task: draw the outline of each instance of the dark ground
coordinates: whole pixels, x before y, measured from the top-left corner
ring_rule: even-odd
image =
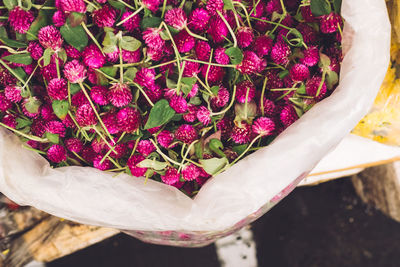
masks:
[[[400,224],[390,219],[374,209],[363,204],[356,195],[349,179],[341,179],[312,187],[302,187],[298,188],[278,205],[252,225],[253,232],[257,246],[257,255],[259,266],[287,267],[350,267],[383,267],[400,266]],[[172,266],[211,267],[219,265],[214,246],[194,249],[166,247],[146,244],[125,235],[121,234],[88,248],[48,264],[49,267],[75,266],[116,266]]]

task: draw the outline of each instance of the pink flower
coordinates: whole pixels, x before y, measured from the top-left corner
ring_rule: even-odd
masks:
[[[109,103],[109,99],[107,98],[108,90],[106,87],[102,86],[93,86],[90,92],[90,96],[94,103],[101,105],[106,105]]]
[[[261,117],[254,121],[254,122],[252,126],[252,130],[255,134],[259,135],[264,136],[272,135],[275,129],[275,125],[274,121],[269,118],[265,117]]]
[[[153,144],[150,140],[140,140],[137,147],[137,151],[145,157],[146,157],[156,150],[155,146]]]
[[[118,123],[117,120],[116,113],[114,112],[109,112],[101,116],[103,122],[110,134],[116,134],[120,132],[120,128]]]
[[[109,90],[107,96],[108,99],[110,103],[116,107],[122,107],[126,106],[131,102],[133,97],[130,89],[128,85],[126,84],[117,83],[113,85],[112,85]]]
[[[206,5],[206,9],[210,14],[214,16],[218,16],[217,12],[215,11],[218,11],[222,13],[224,5],[224,4],[223,0],[208,0]]]
[[[214,58],[217,63],[220,64],[226,65],[229,64],[230,60],[229,56],[225,53],[226,48],[220,47],[216,49],[214,54]]]
[[[80,106],[77,109],[75,118],[77,122],[81,127],[92,126],[97,124],[97,118],[92,107],[88,104],[84,104]]]
[[[27,50],[31,55],[31,56],[34,60],[38,60],[42,57],[43,53],[43,48],[36,42],[30,41],[32,42],[29,42]]]
[[[161,3],[161,0],[143,0],[142,2],[145,7],[154,13],[157,11]]]
[[[66,131],[65,127],[63,123],[59,121],[54,120],[46,123],[45,127],[45,131],[50,133],[59,135],[61,137],[65,137]]]
[[[58,120],[55,114],[53,113],[53,109],[50,103],[44,103],[40,108],[40,114],[44,121]]]
[[[193,10],[189,17],[189,21],[188,26],[191,30],[193,30],[197,32],[202,32],[206,30],[207,30],[210,17],[209,13],[205,10],[201,8],[196,8],[198,9]]]
[[[90,68],[97,69],[102,67],[105,63],[105,57],[101,52],[98,47],[94,44],[90,44],[92,45],[87,46],[82,53],[83,59],[84,64]]]
[[[67,45],[65,46],[65,50],[66,52],[68,57],[74,59],[79,59],[81,56],[81,52],[72,46],[71,45]]]
[[[195,38],[192,36],[188,34],[186,30],[179,32],[178,34],[174,36],[175,43],[179,52],[182,53],[186,53],[188,52],[195,47]]]
[[[21,101],[22,100],[21,91],[23,89],[19,86],[13,85],[15,86],[6,86],[4,90],[5,97],[12,102],[16,103]]]
[[[116,10],[108,5],[106,5],[100,9],[96,10],[94,10],[92,14],[94,23],[99,27],[102,28],[107,27],[111,27],[114,25],[116,18]]]
[[[166,171],[165,175],[161,175],[161,179],[165,184],[169,185],[173,185],[179,182],[180,176],[178,170],[172,167],[168,167]]]
[[[176,139],[183,142],[187,144],[189,144],[196,140],[198,138],[198,134],[194,127],[192,125],[184,124],[183,124],[175,131],[175,135]]]
[[[186,166],[182,169],[182,174],[183,178],[187,181],[192,181],[197,179],[200,175],[200,168],[195,165],[191,163],[192,164],[190,164]]]
[[[109,154],[114,158],[119,159],[124,157],[128,151],[128,148],[126,144],[124,143],[120,143],[122,144],[118,144],[114,147],[114,151]],[[116,152],[118,153],[115,153]]]
[[[136,63],[140,61],[141,59],[141,51],[142,50],[138,49],[135,51],[131,51],[123,50],[122,53],[122,57],[124,62],[131,63]]]
[[[106,158],[103,162],[101,162],[104,156],[100,154],[96,156],[95,157],[93,161],[93,167],[94,167],[102,171],[104,171],[112,168],[113,165],[112,164],[110,160]]]
[[[303,52],[304,57],[300,59],[300,63],[310,67],[315,66],[319,61],[319,51],[317,46],[313,46],[309,47],[305,50]]]
[[[136,15],[130,18],[122,24],[124,28],[128,31],[132,32],[139,28],[140,24],[140,17],[137,13]],[[121,18],[121,21],[125,20],[128,17],[133,14],[133,12],[127,11],[125,12],[124,12]]]
[[[17,126],[16,117],[10,114],[6,114],[2,119],[2,123],[10,127],[11,128],[15,129]]]
[[[97,137],[92,141],[91,146],[94,152],[99,153],[105,153],[107,149],[107,145],[105,141],[99,137]]]
[[[273,116],[275,112],[276,107],[274,101],[273,101],[269,99],[264,99],[263,108],[264,106],[264,115],[267,116]]]
[[[333,12],[327,15],[324,15],[320,17],[320,28],[321,32],[327,34],[332,33],[337,31],[339,26],[343,26],[342,25],[343,22],[341,17],[340,14],[338,14]]]
[[[232,122],[229,118],[225,117],[217,123],[217,128],[220,132],[221,130],[221,135],[222,139],[226,139],[225,140],[229,138],[231,133],[232,127]]]
[[[323,83],[322,84],[322,78],[319,76],[314,76],[306,82],[306,91],[307,95],[315,97],[318,101],[319,100],[323,99],[327,92],[327,87],[325,82]],[[321,85],[321,87],[318,93],[318,90]]]
[[[223,68],[222,67],[214,66],[203,65],[201,69],[201,74],[204,79],[208,78],[208,82],[209,82],[212,84],[216,84],[222,82],[225,72]],[[208,76],[207,74],[208,72]]]
[[[197,76],[197,75],[200,71],[200,64],[196,62],[186,61],[185,66],[183,73],[183,77],[193,77]]]
[[[211,27],[209,27],[208,31],[207,31],[210,35],[215,43],[220,43],[224,42],[226,37],[227,37],[228,31],[228,29],[223,20],[217,15],[213,17],[211,17],[210,22]]]
[[[6,97],[4,93],[0,92],[0,111],[4,112],[11,108],[12,106],[12,102],[8,99]]]
[[[140,121],[141,116],[138,110],[130,107],[125,107],[118,112],[116,118],[117,122],[119,122],[119,127],[121,131],[130,133],[134,132],[139,128],[141,119]]]
[[[314,16],[311,11],[311,10],[310,6],[302,6],[301,8],[301,12],[302,16],[306,23],[307,22],[311,22],[309,23],[316,22],[317,19]]]
[[[87,75],[87,71],[85,67],[77,60],[72,60],[72,61],[65,64],[64,69],[64,74],[67,79],[72,83],[81,83],[86,79]]]
[[[162,50],[165,44],[165,41],[161,38],[160,34],[162,31],[161,29],[153,28],[146,28],[148,29],[143,32],[143,39],[148,47],[157,50]]]
[[[287,65],[289,62],[288,56],[289,57],[291,53],[291,51],[289,47],[286,43],[281,42],[277,42],[273,47],[271,53],[271,57],[274,62],[279,65]]]
[[[83,0],[61,0],[60,3],[61,9],[65,12],[70,12],[85,13],[86,11],[86,6]]]
[[[242,122],[240,126],[234,126],[231,132],[230,136],[234,142],[238,144],[242,144],[249,143],[251,139],[252,134],[251,127],[250,125],[244,122]]]
[[[66,151],[64,147],[60,145],[56,144],[54,144],[49,148],[47,152],[47,156],[49,160],[55,163],[59,163],[66,160]]]
[[[67,82],[65,79],[61,79],[55,78],[56,79],[52,79],[48,84],[47,91],[49,96],[53,99],[58,100],[62,100],[68,97],[68,91]]]
[[[224,87],[221,85],[218,92],[217,96],[211,96],[210,99],[211,103],[214,108],[221,108],[225,106],[228,102],[230,98],[230,94],[228,90]]]
[[[148,88],[150,88],[154,86],[155,82],[155,73],[154,69],[142,68],[136,73],[135,82],[139,84],[140,86],[144,86]]]
[[[62,48],[63,40],[59,31],[54,26],[50,25],[44,27],[39,30],[38,34],[38,38],[41,45],[45,48],[49,48],[53,50],[54,51],[58,51]]]
[[[157,136],[157,141],[162,147],[166,148],[170,148],[170,146],[172,143],[174,139],[174,135],[170,132],[167,130],[162,130]]]
[[[178,113],[184,113],[186,112],[188,108],[187,103],[184,97],[175,95],[173,96],[172,96],[169,103],[172,108]]]
[[[202,61],[206,61],[208,62],[210,56],[211,50],[211,48],[208,42],[204,41],[198,40],[195,47],[195,53],[197,58]]]
[[[183,119],[187,122],[194,122],[196,120],[197,106],[190,104],[188,106],[188,112],[183,115]]]
[[[197,111],[196,114],[197,119],[205,126],[209,124],[211,121],[211,113],[208,109],[208,108],[204,106],[200,106]]]
[[[182,8],[174,8],[169,10],[165,13],[165,17],[164,19],[167,24],[178,30],[181,30],[185,28],[187,23],[187,18],[185,13]]]
[[[248,27],[242,27],[237,30],[237,36],[238,46],[242,48],[247,48],[252,43],[254,38],[254,34],[252,29]]]
[[[82,150],[81,155],[83,159],[90,163],[93,163],[94,157],[95,159],[96,154],[93,150],[91,146],[84,146]]]
[[[318,42],[318,38],[319,40],[318,34],[314,28],[305,23],[301,23],[295,28],[302,34],[304,42],[308,45],[316,45]]]
[[[27,32],[31,25],[34,19],[32,12],[28,11],[26,11],[17,5],[14,9],[9,12],[8,20],[10,24],[11,27],[17,32],[21,34],[23,34]]]
[[[30,118],[37,118],[39,115],[40,107],[41,103],[37,97],[35,96],[33,97],[24,99],[23,102],[22,106],[22,110],[25,115],[26,116]],[[37,111],[32,111],[34,112],[29,111],[26,107],[28,104],[29,103],[35,103],[33,102],[37,102],[38,107]]]
[[[147,56],[152,60],[155,61],[160,61],[164,56],[164,54],[162,50],[161,49],[159,50],[155,50],[157,49],[151,48],[149,47],[146,52]]]
[[[310,74],[310,72],[307,66],[302,64],[294,64],[290,70],[290,75],[291,79],[295,82],[300,82],[305,80],[309,78]]]
[[[127,160],[127,165],[129,168],[133,176],[137,177],[141,177],[142,176],[146,173],[147,169],[148,168],[143,168],[136,166],[145,159],[142,155],[138,154],[136,154],[129,158],[128,162]]]
[[[242,62],[235,67],[242,73],[245,74],[252,74],[260,72],[260,67],[262,63],[261,59],[253,52],[251,51],[246,51],[242,54],[244,54],[244,57]]]
[[[89,102],[85,95],[82,91],[80,91],[78,92],[72,96],[71,101],[72,105],[78,107],[84,104],[89,104]]]
[[[60,27],[64,25],[66,21],[66,17],[63,11],[57,10],[59,11],[56,11],[53,15],[52,19],[53,23],[56,27]]]
[[[83,145],[81,140],[77,138],[70,138],[66,140],[65,139],[64,143],[67,149],[72,152],[79,153],[80,153],[83,148]]]
[[[294,108],[290,105],[287,105],[283,107],[280,113],[280,119],[282,123],[285,127],[287,127],[294,123],[298,118],[298,116]]]
[[[237,84],[236,97],[237,102],[240,103],[246,103],[246,98],[248,103],[249,102],[255,97],[255,94],[256,90],[254,84],[251,82],[246,80]]]
[[[270,37],[263,35],[257,38],[256,37],[253,47],[254,51],[259,57],[263,57],[269,54],[271,50],[273,45],[273,41]]]
[[[199,86],[197,83],[193,85],[191,90],[188,94],[187,96],[188,98],[192,98],[196,96],[198,92],[199,88]]]

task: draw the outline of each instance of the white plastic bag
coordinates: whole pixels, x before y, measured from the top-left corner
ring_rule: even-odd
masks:
[[[343,44],[345,55],[342,65],[339,86],[331,96],[315,106],[300,119],[280,135],[271,145],[256,152],[242,160],[230,169],[207,182],[193,201],[175,188],[151,180],[144,184],[144,178],[136,178],[126,175],[117,176],[88,167],[67,167],[52,169],[46,160],[34,152],[24,149],[18,139],[6,130],[0,129],[0,191],[17,203],[23,205],[30,205],[60,217],[87,224],[118,228],[148,242],[185,246],[199,246],[213,242],[216,238],[229,234],[258,218],[289,192],[308,174],[321,158],[337,145],[342,138],[350,131],[368,110],[372,103],[386,72],[389,60],[390,25],[384,0],[343,0],[342,14],[345,20]]]

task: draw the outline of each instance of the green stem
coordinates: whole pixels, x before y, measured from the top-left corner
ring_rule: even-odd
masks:
[[[152,107],[154,106],[154,104],[148,96],[140,85],[132,81],[134,85],[138,88],[143,95]]]
[[[0,125],[8,129],[9,130],[13,131],[13,132],[22,136],[30,140],[39,142],[44,143],[48,142],[50,140],[42,138],[35,136],[26,134],[20,131],[10,127],[9,126],[5,124],[0,122]]]
[[[179,95],[181,85],[181,81],[185,67],[186,61],[184,61],[182,65],[181,71],[180,71],[177,83],[177,95]]]
[[[37,65],[31,74],[28,78],[26,82],[24,84],[22,88],[23,89],[26,87],[28,87],[28,84],[34,75],[38,67],[38,65]],[[29,92],[31,95],[30,91]]]
[[[40,154],[44,155],[48,154],[46,152],[36,149],[33,148],[24,144],[23,145],[22,144],[23,148],[28,150],[33,151]]]
[[[153,69],[161,67],[167,65],[177,62],[177,59],[176,59],[166,62],[156,65],[149,67],[149,69]]]
[[[258,136],[254,138],[246,149],[246,150],[241,153],[229,166],[232,166],[233,165],[243,157],[249,150],[258,139],[262,137],[262,135],[258,135]]]
[[[227,112],[232,106],[235,100],[236,90],[236,85],[234,85],[231,101],[228,106],[229,107],[227,107],[223,110],[219,112],[214,113],[213,111],[212,116],[214,116],[221,115]]]
[[[176,165],[181,166],[181,163],[178,162],[172,159],[163,153],[154,140],[150,139],[149,139],[153,144],[156,148],[156,150],[164,159],[165,160],[171,163]]]
[[[327,71],[324,70],[322,75],[322,79],[319,85],[316,95],[316,97],[318,97],[320,93],[320,91],[322,88],[326,78]]]
[[[221,13],[220,11],[216,10],[217,13],[221,18],[225,24],[229,31],[232,37],[234,44],[234,45],[232,46],[237,47],[237,40],[232,28],[231,28],[229,24],[222,14]]]
[[[198,82],[206,89],[208,93],[212,96],[214,95],[210,88],[205,84],[204,83],[197,75],[195,76]]]
[[[118,83],[120,82],[116,79],[108,75],[99,69],[96,69],[94,70],[102,74],[103,75],[107,78],[117,83]]]
[[[14,72],[14,70],[9,67],[4,61],[0,59],[0,64],[2,65],[13,75],[20,81],[23,83],[25,83],[25,81]]]
[[[161,18],[164,18],[164,16],[166,8],[167,0],[163,0],[163,4],[162,9]]]
[[[133,13],[123,20],[116,24],[116,26],[119,26],[127,21],[133,17],[137,14],[142,10],[144,9],[144,6],[143,5]]]
[[[96,45],[99,49],[103,55],[104,57],[105,55],[100,44],[99,44],[97,40],[90,31],[87,27],[85,23],[86,22],[82,22],[81,24],[85,31]]]
[[[236,65],[226,65],[220,64],[209,62],[202,61],[188,58],[185,58],[182,60],[186,61],[195,62],[207,65],[214,66],[223,67],[236,68]]]
[[[252,28],[249,15],[245,6],[240,2],[235,2],[233,3],[239,6],[243,9],[244,13],[245,13],[246,19],[250,28]]]
[[[197,39],[202,39],[200,40],[208,41],[208,39],[204,37],[194,33],[186,26],[185,25],[185,30],[186,30],[188,34]]]
[[[116,0],[119,2],[129,8],[135,10],[136,8],[128,4],[121,0]]]
[[[168,26],[164,23],[166,22],[162,22],[160,26],[163,26],[165,29],[170,39],[173,46],[174,52],[177,60],[177,64],[179,72],[181,71],[181,65],[180,63],[182,59],[180,55],[174,40],[173,37],[170,32]]]
[[[264,98],[266,87],[266,86],[268,79],[269,78],[265,77],[263,84],[261,96],[260,100],[261,104],[260,102],[262,116],[264,116]]]

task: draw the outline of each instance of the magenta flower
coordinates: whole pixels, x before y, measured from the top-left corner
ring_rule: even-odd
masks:
[[[1,122],[11,128],[15,129],[17,126],[16,118],[15,116],[10,114],[6,114],[2,119]]]
[[[31,41],[33,42],[29,42],[27,50],[31,55],[31,56],[34,60],[38,60],[42,57],[43,53],[43,48],[38,44],[40,43],[35,42]]]
[[[10,101],[14,103],[17,103],[21,101],[22,99],[21,92],[22,88],[19,86],[13,85],[15,86],[6,86],[4,90],[4,94],[6,98]]]
[[[161,0],[142,0],[143,5],[148,9],[154,13],[157,11],[161,3]]]
[[[83,144],[81,140],[77,138],[69,138],[64,141],[64,143],[67,149],[72,152],[79,153],[80,153],[83,148]]]
[[[254,84],[251,82],[246,80],[237,84],[236,97],[236,101],[239,103],[246,103],[246,98],[248,103],[249,102],[255,97],[255,95],[256,90]]]
[[[65,12],[70,12],[85,13],[86,11],[86,6],[83,0],[60,0],[60,5],[61,9]]]
[[[341,16],[338,14],[333,12],[327,15],[324,15],[320,17],[320,26],[321,32],[326,34],[333,33],[337,31],[339,26],[342,26],[343,22]]]
[[[59,10],[57,11],[53,14],[53,15],[52,19],[53,23],[56,27],[60,27],[64,25],[66,21],[66,17],[63,11]]]
[[[255,39],[255,41],[253,45],[254,52],[260,57],[263,57],[269,54],[271,50],[273,45],[273,41],[270,37],[263,35]]]
[[[93,160],[93,167],[102,171],[104,171],[112,168],[113,165],[110,160],[106,158],[103,162],[101,162],[104,156],[102,154],[98,154],[100,155],[95,156]]]
[[[187,124],[182,124],[175,132],[175,138],[178,140],[183,142],[184,143],[189,144],[196,140],[198,138],[198,134],[195,128],[191,125]]]
[[[136,63],[140,61],[141,59],[141,50],[139,49],[135,51],[131,51],[123,50],[122,53],[122,57],[124,62],[131,63]]]
[[[84,64],[90,68],[96,69],[100,68],[105,64],[106,60],[106,58],[95,44],[90,44],[92,45],[87,46],[82,53],[83,59]]]
[[[175,8],[168,10],[165,14],[165,22],[169,25],[178,30],[182,30],[186,27],[187,23],[187,18],[185,13],[182,8]]]
[[[207,30],[210,17],[209,13],[205,10],[201,8],[196,8],[198,9],[193,10],[189,17],[189,21],[188,26],[191,30],[198,32],[202,32]]]
[[[85,67],[77,60],[73,60],[73,61],[66,63],[64,69],[64,74],[67,79],[72,83],[81,83],[86,79],[87,75],[87,71]]]
[[[143,32],[143,39],[148,47],[157,50],[162,50],[165,44],[165,41],[161,38],[160,34],[162,31],[161,29],[153,28],[146,28],[148,29]]]
[[[55,163],[59,163],[66,160],[66,151],[64,147],[60,145],[56,144],[54,144],[49,148],[47,152],[47,156],[49,160]]]
[[[290,75],[291,79],[295,82],[300,82],[305,80],[309,78],[310,74],[310,72],[307,66],[302,64],[294,64],[290,70]]]
[[[108,5],[106,5],[100,9],[96,10],[94,10],[92,14],[94,23],[99,27],[103,28],[106,27],[113,27],[114,24],[116,19],[116,10]]]
[[[162,147],[166,148],[170,148],[170,146],[172,143],[174,139],[174,135],[170,132],[167,130],[162,130],[157,136],[157,141]]]
[[[312,47],[308,47],[308,49],[304,50],[303,53],[304,57],[300,59],[300,63],[301,63],[307,66],[312,67],[316,65],[319,61],[319,52],[318,47],[314,46],[310,46]]]
[[[201,75],[204,79],[208,78],[208,82],[212,84],[217,84],[221,82],[225,74],[225,72],[223,68],[222,67],[214,66],[203,65],[201,69]],[[208,76],[207,74],[208,72]]]
[[[230,136],[234,142],[238,144],[242,144],[249,143],[251,139],[252,134],[251,125],[248,124],[244,122],[242,122],[240,126],[234,126],[230,134]]]
[[[107,96],[108,94],[108,90],[106,87],[102,86],[93,86],[90,92],[90,96],[94,103],[101,105],[106,105],[110,102]]]
[[[206,61],[208,62],[210,56],[211,50],[209,43],[204,41],[198,40],[195,46],[195,53],[198,59],[202,61]]]
[[[254,34],[252,29],[248,27],[242,27],[237,30],[237,39],[239,47],[244,48],[248,48],[246,47],[250,46],[253,41],[254,37]]]
[[[121,131],[131,133],[135,131],[139,128],[140,124],[140,118],[141,116],[138,110],[135,109],[130,107],[125,107],[118,112],[116,118],[117,122],[119,122],[119,127]]]
[[[319,100],[323,99],[327,92],[327,87],[325,82],[321,85],[322,79],[320,76],[314,76],[306,82],[306,91],[307,95],[311,96],[316,97],[317,100]],[[321,86],[319,93],[318,95],[318,90],[320,86]]]
[[[68,97],[68,89],[67,82],[65,79],[61,79],[55,78],[56,79],[52,79],[48,84],[47,91],[49,96],[54,99],[57,100],[62,100]]]
[[[188,34],[186,30],[179,32],[178,34],[174,36],[175,43],[179,52],[182,53],[186,53],[193,49],[195,47],[195,43],[196,41],[194,37]]]
[[[225,53],[226,48],[220,47],[216,49],[214,54],[214,58],[217,63],[220,64],[226,65],[229,64],[230,60],[229,56]]]
[[[252,130],[255,134],[263,136],[267,136],[273,134],[273,133],[275,129],[275,125],[274,121],[269,118],[265,117],[261,117],[254,121],[254,122],[252,126]]]
[[[147,168],[143,168],[136,166],[145,159],[142,155],[138,154],[136,154],[129,158],[127,165],[129,168],[133,176],[138,177],[144,176],[147,170]]]
[[[211,113],[208,109],[208,108],[204,106],[200,106],[197,111],[196,114],[197,119],[205,126],[211,123]]]
[[[38,38],[41,45],[45,48],[49,48],[53,50],[54,51],[58,51],[62,48],[63,41],[62,37],[59,31],[54,26],[50,25],[44,27],[39,30],[38,34]]]
[[[59,135],[61,137],[65,137],[66,131],[64,124],[62,122],[55,120],[54,120],[46,123],[45,127],[45,131],[50,133]]]
[[[214,96],[210,97],[210,100],[213,107],[218,109],[224,107],[228,102],[230,98],[230,94],[228,90],[225,87],[221,86],[220,87],[217,96]]]
[[[218,11],[222,13],[224,5],[224,4],[223,0],[208,0],[206,5],[206,9],[210,14],[214,16],[218,16],[217,12],[215,11]]]
[[[90,105],[88,104],[84,104],[78,107],[76,113],[75,118],[77,122],[81,127],[92,126],[97,124],[97,118],[94,111]]]
[[[190,164],[186,166],[182,169],[182,174],[183,178],[187,181],[192,181],[197,179],[200,175],[200,168],[195,165],[191,163],[192,164]]]
[[[27,32],[31,25],[34,19],[32,12],[28,11],[26,11],[17,5],[14,9],[9,12],[8,20],[11,27],[17,32],[21,34],[23,34]]]
[[[245,74],[252,74],[260,72],[260,67],[262,63],[261,59],[253,52],[251,51],[246,51],[242,54],[244,54],[244,57],[242,62],[235,67],[242,73]]]
[[[165,175],[161,175],[161,178],[164,183],[169,185],[173,185],[179,182],[180,176],[178,170],[172,167],[168,167],[166,171]]]
[[[150,88],[155,85],[155,73],[154,69],[142,68],[136,73],[135,82],[142,86]]]
[[[140,140],[137,146],[137,151],[145,157],[146,157],[156,150],[155,146],[153,144],[150,140]]]
[[[140,18],[138,14],[135,15],[127,20],[122,24],[124,28],[128,31],[132,32],[138,29],[140,25]],[[127,11],[125,12],[124,12],[121,18],[121,21],[125,20],[125,19],[133,14],[133,12]]]
[[[287,105],[283,107],[280,113],[280,119],[282,123],[285,127],[287,127],[294,123],[298,118],[298,116],[295,110],[292,105]]]
[[[187,110],[188,109],[187,102],[184,97],[175,95],[173,96],[172,96],[169,103],[172,108],[178,113],[185,113]]]

